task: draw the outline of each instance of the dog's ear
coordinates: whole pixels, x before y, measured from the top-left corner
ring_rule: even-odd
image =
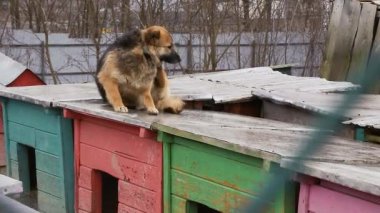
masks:
[[[151,45],[157,44],[156,43],[160,38],[160,31],[158,30],[149,29],[145,34],[145,42]]]

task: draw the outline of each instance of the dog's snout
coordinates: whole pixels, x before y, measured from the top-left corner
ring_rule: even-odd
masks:
[[[181,62],[181,58],[177,52],[173,51],[169,54],[163,55],[160,57],[161,60],[166,62],[168,63],[172,63],[172,64]]]
[[[181,62],[181,58],[178,54],[178,53],[175,52],[174,54],[176,55],[173,57],[177,58],[175,59],[177,62],[177,63]]]

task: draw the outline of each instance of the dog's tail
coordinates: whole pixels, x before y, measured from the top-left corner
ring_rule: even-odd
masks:
[[[162,99],[157,102],[156,106],[159,111],[165,111],[173,113],[178,114],[184,109],[185,103],[180,98],[174,97],[170,97],[170,96]]]

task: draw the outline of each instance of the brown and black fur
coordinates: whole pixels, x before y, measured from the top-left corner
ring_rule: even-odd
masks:
[[[158,26],[154,26],[141,30],[136,30],[124,35],[115,41],[106,51],[98,63],[97,69],[96,82],[100,93],[103,99],[111,105],[116,112],[129,112],[127,107],[132,106],[141,109],[145,108],[150,114],[158,114],[158,112],[166,110],[175,113],[180,113],[184,106],[184,102],[177,98],[171,97],[169,93],[169,87],[166,73],[162,66],[162,61],[170,63],[175,63],[180,62],[180,58],[174,48],[171,36],[165,28]]]

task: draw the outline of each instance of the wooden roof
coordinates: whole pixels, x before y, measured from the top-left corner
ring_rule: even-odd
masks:
[[[332,82],[321,78],[309,77],[301,77],[286,75],[277,71],[273,71],[270,67],[257,67],[237,70],[189,75],[179,76],[173,77],[171,80],[171,88],[173,95],[179,96],[185,100],[211,100],[217,103],[222,103],[236,101],[244,101],[253,97],[250,92],[255,89],[270,91],[275,90],[281,91],[285,89],[288,90],[310,92],[342,92],[356,89],[358,86],[348,82]]]
[[[0,85],[5,86],[9,85],[11,83],[27,69],[25,66],[13,60],[7,56],[0,52],[0,65],[1,63],[0,70]]]
[[[0,86],[0,96],[1,96],[18,100],[21,100],[40,105],[47,107],[51,106],[54,101],[68,101],[83,100],[100,99],[100,96],[96,88],[95,84],[89,83],[91,84],[69,84],[53,85],[33,86],[2,88]]]
[[[290,105],[315,112],[322,113],[330,113],[343,97],[342,94],[325,93],[328,92],[336,92],[356,89],[358,87],[348,82],[332,82],[319,78],[310,78],[290,76],[274,71],[268,67],[254,68],[220,72],[199,74],[193,75],[177,76],[171,79],[171,91],[173,95],[178,96],[186,100],[211,101],[216,103],[241,102],[257,97]],[[43,87],[36,86],[21,88],[6,88],[0,90],[0,96],[23,100],[46,106],[50,106],[53,101],[67,101],[82,100],[101,99],[95,85],[91,84],[50,85]],[[380,95],[362,95],[363,101],[353,109],[347,117],[347,123],[367,127],[379,128],[379,121],[376,116],[380,114]]]
[[[92,83],[83,85],[72,85],[40,86],[16,88],[4,88],[0,90],[0,96],[18,99],[27,101],[45,106],[62,107],[84,114],[151,129],[156,129],[218,147],[247,155],[261,158],[274,162],[281,163],[298,157],[297,153],[305,144],[308,137],[315,130],[308,127],[269,120],[217,112],[185,110],[181,115],[175,115],[163,113],[157,116],[151,116],[143,112],[132,111],[127,114],[113,112],[109,105],[105,104],[100,100],[96,88]],[[312,155],[303,159],[320,163],[327,163],[341,165],[344,169],[347,165],[351,168],[366,170],[362,173],[377,175],[379,171],[368,169],[380,164],[380,144],[360,143],[335,137],[332,137],[328,143]],[[370,190],[373,185],[380,186],[380,178],[371,183],[364,181],[358,176],[355,180],[347,179],[347,184],[355,185],[355,181],[361,183],[361,187],[353,186],[354,189],[363,190],[370,193],[378,193]],[[319,168],[315,170],[327,176],[329,171]],[[94,98],[98,100],[89,100]]]
[[[252,94],[256,96],[276,103],[289,105],[310,111],[325,114],[329,114],[336,110],[344,96],[344,94],[325,93],[315,93],[311,94],[306,92],[297,92],[284,90],[282,91],[275,91],[253,90]],[[357,125],[363,127],[367,127],[380,129],[380,95],[361,95],[349,112],[345,116],[347,120],[342,123]]]
[[[278,163],[284,168],[288,168],[286,163],[298,157],[298,152],[305,144],[311,133],[316,130],[309,127],[258,118],[237,115],[218,112],[186,110],[180,115],[162,113],[157,116],[148,115],[144,112],[132,111],[127,114],[113,112],[109,106],[97,100],[92,101],[54,102],[55,106],[63,107],[87,115],[98,117],[123,123],[135,125],[155,130],[160,130],[171,134],[190,139],[224,149]],[[374,168],[380,166],[380,145],[369,143],[361,143],[332,136],[329,141],[312,155],[303,159],[309,162],[298,170],[299,172],[340,184],[371,194],[380,195],[380,171]]]
[[[125,114],[112,111],[111,107],[98,100],[90,101],[62,102],[54,102],[54,106],[70,109],[85,114],[151,129],[159,129],[172,134],[188,138],[233,151],[278,162],[283,158],[294,158],[301,147],[300,143],[306,139],[308,135],[315,130],[308,127],[259,118],[250,117],[218,112],[186,110],[182,114],[177,115],[162,113],[158,116],[152,116],[144,112],[135,111]],[[354,164],[378,164],[380,161],[377,156],[380,156],[380,145],[368,143],[359,143],[334,137],[333,140],[313,156],[307,158],[321,161],[349,163]]]

